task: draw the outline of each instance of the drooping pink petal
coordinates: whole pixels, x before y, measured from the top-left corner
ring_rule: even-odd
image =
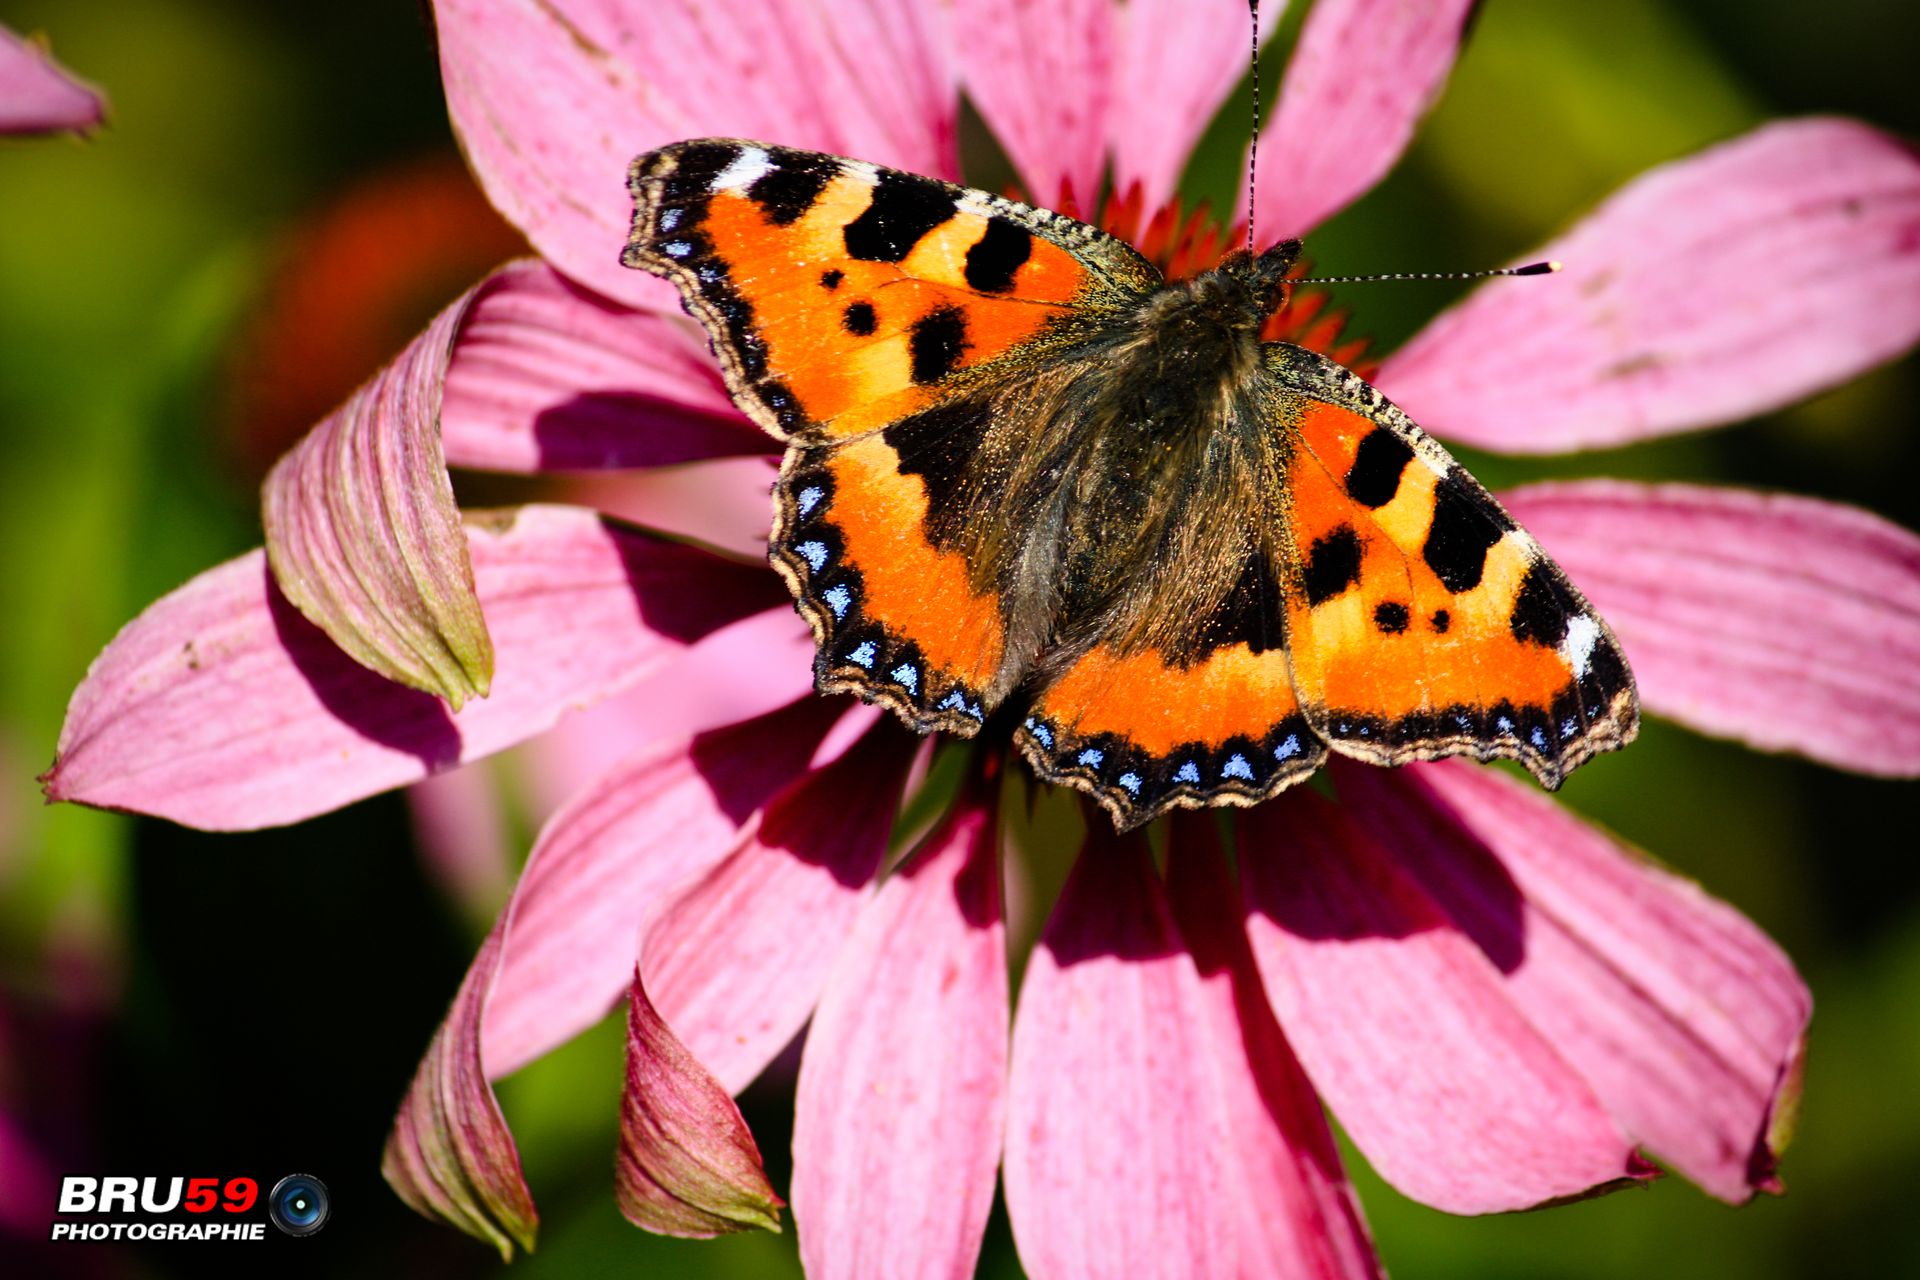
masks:
[[[1381,1277],[1382,1272],[1356,1198],[1347,1179],[1318,1098],[1273,1017],[1244,935],[1244,907],[1219,846],[1212,815],[1176,814],[1168,846],[1168,890],[1181,931],[1201,975],[1214,1051],[1208,1062],[1216,1068],[1226,1108],[1226,1186],[1238,1235],[1239,1276],[1246,1280],[1350,1280]]]
[[[414,841],[426,868],[441,890],[463,908],[488,915],[499,901],[511,877],[512,857],[507,817],[499,789],[499,780],[482,761],[416,781],[406,793]]]
[[[83,131],[96,127],[104,120],[105,102],[99,93],[80,81],[55,62],[40,43],[22,38],[0,25],[0,134],[38,133],[64,130]]]
[[[1648,709],[1710,733],[1730,736],[1764,749],[1790,750],[1854,771],[1900,776],[1920,774],[1920,537],[1859,509],[1802,498],[1693,486],[1590,482],[1536,485],[1504,496],[1510,510],[1558,561],[1618,633]]]
[[[394,360],[277,462],[263,487],[262,508],[268,558],[284,597],[360,664],[402,684],[443,697],[456,712],[469,697],[486,697],[493,674],[494,650],[474,587],[473,570],[439,439],[441,388],[452,340],[478,291],[471,291],[446,309]]]
[[[1810,994],[1784,954],[1741,914],[1586,825],[1536,790],[1485,769],[1447,763],[1391,772],[1342,767],[1337,776],[1342,798],[1380,834],[1382,843],[1495,963],[1515,1004],[1592,1086],[1624,1129],[1679,1171],[1722,1199],[1744,1202],[1756,1187],[1772,1190],[1778,1149],[1771,1129],[1795,1105],[1801,1047],[1811,1008]]]
[[[997,816],[989,802],[968,796],[884,885],[863,912],[832,973],[808,1033],[797,1085],[792,1202],[805,1269],[810,1277],[968,1277],[974,1273],[1000,1160],[1009,1032],[1004,925],[1000,909]]]
[[[1236,1206],[1226,1195],[1226,1107],[1211,1073],[1195,1069],[1217,1053],[1199,975],[1181,940],[1143,838],[1117,838],[1097,820],[1026,970],[1015,1020],[1007,1115],[1005,1182],[1007,1204],[1022,1263],[1034,1280],[1119,1280],[1149,1274],[1169,1280],[1235,1274]]]
[[[1449,73],[1474,6],[1473,0],[1317,0],[1305,22],[1271,118],[1259,136],[1253,219],[1261,244],[1305,234],[1372,187],[1397,161]]]
[[[517,1152],[481,1065],[478,1037],[459,1035],[460,1027],[477,1023],[501,938],[497,931],[486,940],[403,1100],[383,1153],[382,1175],[404,1201],[422,1215],[442,1220],[496,1247],[503,1260],[512,1260],[514,1245],[531,1251],[539,1219],[523,1177]]]
[[[1190,0],[1129,0],[1117,13],[1112,92],[1106,116],[1106,139],[1112,150],[1115,190],[1125,193],[1136,182],[1142,186],[1145,210],[1156,210],[1173,195],[1196,143],[1230,92],[1249,73],[1252,23],[1244,7],[1228,3],[1193,4]],[[1260,35],[1264,39],[1285,10],[1284,0],[1271,0],[1260,9]]]
[[[776,797],[738,849],[659,908],[645,931],[640,964],[654,1003],[676,1035],[727,1090],[736,1093],[750,1083],[807,1022],[883,860],[900,792],[917,740],[890,720],[869,730],[852,749]]]
[[[443,77],[452,120],[470,164],[492,200],[548,260],[573,279],[629,306],[670,308],[672,289],[617,262],[631,215],[625,172],[636,154],[673,141],[704,136],[739,136],[832,152],[939,176],[953,176],[957,92],[937,31],[936,6],[869,0],[827,5],[766,5],[753,0],[657,0],[640,9],[621,0],[552,0],[548,3],[501,5],[489,0],[437,0],[435,7]]]
[[[621,307],[573,284],[543,263],[528,261],[504,266],[482,283],[458,333],[445,377],[440,429],[447,461],[455,466],[521,472],[655,466],[701,459],[768,452],[772,442],[734,409],[697,325],[683,315]]]
[[[141,812],[208,829],[247,829],[296,821],[498,750],[550,727],[562,714],[631,685],[663,660],[726,623],[784,602],[781,587],[765,572],[608,523],[591,511],[531,506],[469,526],[477,587],[491,623],[498,661],[498,692],[454,717],[439,699],[394,685],[350,660],[278,595],[259,551],[210,570],[150,607],[107,646],[73,696],[46,788],[49,798]]]
[[[1488,449],[1529,454],[1601,446],[1744,419],[1838,384],[1912,347],[1920,333],[1920,159],[1907,144],[1848,119],[1814,118],[1779,122],[1639,177],[1538,255],[1565,264],[1554,278],[1492,282],[1443,315],[1386,362],[1376,382],[1433,433]]]
[[[755,1228],[779,1232],[781,1202],[767,1180],[759,1150],[731,1097],[674,1035],[651,1004],[636,971],[631,989],[626,1083],[623,1091],[620,1145],[616,1161],[616,1197],[623,1215],[642,1228],[675,1237],[706,1238]]]
[[[1652,1172],[1615,1126],[1589,1086],[1515,1006],[1488,958],[1348,814],[1309,791],[1296,790],[1253,810],[1240,825],[1241,866],[1250,907],[1248,935],[1270,1003],[1307,1073],[1356,1144],[1382,1176],[1411,1198],[1453,1213],[1481,1213],[1518,1209],[1613,1188]]]
[[[500,1078],[565,1041],[606,1015],[630,978],[647,912],[691,878],[712,868],[738,846],[741,825],[807,767],[808,760],[842,708],[830,700],[808,697],[792,706],[692,738],[655,743],[596,778],[544,826],[499,926],[506,938],[479,1032],[489,1078]]]
[[[1065,182],[1081,202],[1093,200],[1101,189],[1117,62],[1116,6],[1109,0],[977,0],[953,8],[951,18],[954,49],[967,94],[1012,161],[1028,191],[1039,204],[1053,205]]]
[[[415,1209],[496,1243],[502,1197],[515,1214],[519,1202],[499,1188],[519,1188],[530,1236],[532,1207],[518,1176],[518,1155],[488,1083],[562,1043],[604,1016],[629,981],[645,912],[677,884],[717,862],[738,843],[739,827],[803,768],[839,709],[822,699],[807,699],[793,707],[685,741],[657,745],[607,771],[544,827],[519,882],[463,981],[460,995],[436,1033],[388,1142],[387,1177]]]

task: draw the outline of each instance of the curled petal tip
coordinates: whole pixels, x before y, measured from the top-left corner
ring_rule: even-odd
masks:
[[[1516,1212],[1529,1212],[1560,1207],[1597,1198],[1630,1188],[1644,1188],[1666,1176],[1666,1171],[1649,1159],[1636,1147],[1629,1152],[1621,1175],[1568,1194],[1556,1196],[1533,1204],[1521,1206]]]
[[[522,1174],[518,1153],[481,1065],[478,1037],[462,1031],[479,1020],[501,939],[497,932],[489,938],[416,1073],[391,1129],[382,1159],[382,1174],[402,1200],[422,1215],[443,1221],[495,1247],[504,1261],[512,1260],[515,1245],[532,1252],[539,1218]]]
[[[43,38],[23,38],[4,27],[0,27],[0,135],[64,132],[89,133],[106,121],[106,102],[100,92],[73,75],[53,59]]]
[[[494,651],[478,599],[469,549],[446,469],[440,434],[441,403],[450,350],[478,290],[450,305],[395,359],[278,463],[263,486],[263,512],[269,562],[282,594],[358,663],[396,682],[444,698],[456,712],[469,698],[487,696],[493,671]]]
[[[656,1233],[689,1238],[706,1238],[753,1229],[781,1232],[780,1212],[784,1204],[766,1178],[761,1154],[730,1095],[669,1029],[648,998],[636,973],[630,999],[628,1068],[616,1169],[616,1197],[623,1216],[636,1225]]]
[[[1772,1195],[1783,1195],[1787,1188],[1778,1173],[1778,1161],[1794,1138],[1798,1125],[1804,1080],[1806,1037],[1803,1031],[1782,1069],[1779,1083],[1765,1127],[1749,1158],[1747,1173],[1748,1182],[1755,1190]]]

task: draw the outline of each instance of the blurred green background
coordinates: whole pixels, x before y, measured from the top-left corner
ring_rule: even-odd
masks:
[[[194,573],[259,541],[254,488],[265,460],[429,316],[514,244],[486,215],[456,165],[426,23],[405,0],[283,5],[226,0],[0,3],[0,22],[52,35],[57,55],[110,94],[111,122],[95,139],[0,143],[0,957],[0,1009],[11,1053],[0,1086],[32,1100],[55,1164],[70,1171],[308,1170],[331,1184],[336,1215],[321,1238],[273,1250],[275,1272],[374,1275],[494,1273],[499,1265],[483,1247],[412,1217],[377,1178],[388,1119],[505,885],[505,868],[482,868],[450,890],[414,852],[404,802],[389,795],[291,830],[215,837],[116,815],[41,807],[32,777],[49,762],[67,696],[100,646],[141,607]],[[1353,1162],[1380,1248],[1397,1277],[1519,1277],[1920,1275],[1910,1197],[1920,1181],[1920,848],[1914,784],[1862,779],[1653,725],[1633,749],[1575,777],[1562,795],[1734,903],[1782,941],[1812,984],[1817,1004],[1801,1133],[1782,1166],[1791,1193],[1733,1211],[1679,1181],[1547,1213],[1462,1221],[1410,1205]],[[1383,186],[1315,236],[1311,252],[1327,271],[1439,269],[1504,262],[1542,240],[1638,171],[1785,113],[1846,112],[1911,137],[1920,133],[1910,54],[1920,43],[1920,11],[1879,0],[1831,0],[1817,7],[1733,0],[1491,1],[1410,157]],[[610,1023],[501,1086],[544,1220],[540,1249],[515,1275],[796,1276],[790,1234],[692,1246],[649,1238],[620,1222],[609,1191],[621,1037]],[[1729,430],[1553,461],[1466,460],[1493,487],[1551,474],[1668,477],[1795,489],[1920,523],[1919,364],[1911,357],[1808,403]],[[1438,285],[1348,291],[1356,328],[1389,348],[1457,294]],[[236,1259],[176,1246],[64,1252],[39,1259],[118,1275],[197,1275]],[[1247,128],[1244,84],[1192,166],[1189,193],[1228,198]],[[791,1085],[759,1084],[742,1102],[780,1185],[784,1183]],[[1018,1275],[1003,1215],[996,1215],[981,1273]]]

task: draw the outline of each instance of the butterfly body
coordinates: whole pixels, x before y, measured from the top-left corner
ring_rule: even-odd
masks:
[[[702,140],[653,151],[634,162],[635,226],[624,261],[672,280],[708,333],[740,407],[789,445],[777,490],[772,555],[817,635],[817,684],[891,707],[916,729],[975,733],[996,706],[1019,709],[1018,745],[1040,776],[1090,792],[1126,827],[1177,805],[1250,804],[1313,772],[1331,749],[1382,764],[1455,753],[1518,758],[1550,786],[1591,754],[1629,740],[1638,724],[1631,677],[1604,623],[1490,496],[1368,383],[1314,352],[1259,339],[1300,246],[1290,241],[1171,283],[1128,246],[1083,223],[976,191],[838,158],[738,140]]]

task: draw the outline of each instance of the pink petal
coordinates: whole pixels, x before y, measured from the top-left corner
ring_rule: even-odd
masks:
[[[1270,1009],[1243,931],[1244,907],[1220,849],[1212,815],[1179,814],[1171,831],[1167,861],[1169,890],[1181,932],[1200,972],[1214,1048],[1211,1057],[1227,1107],[1227,1188],[1239,1237],[1239,1275],[1245,1280],[1350,1280],[1384,1275],[1318,1099]]]
[[[473,571],[439,440],[440,392],[451,344],[477,290],[448,306],[407,349],[277,463],[262,489],[268,559],[285,598],[359,663],[400,683],[444,697],[456,712],[470,696],[487,696],[495,656],[474,586]]]
[[[808,697],[790,707],[690,739],[656,743],[596,778],[545,825],[498,926],[505,939],[480,1032],[489,1077],[500,1078],[564,1042],[603,1017],[629,982],[646,913],[670,893],[717,864],[738,846],[741,825],[807,768],[809,758],[843,708],[830,700]]]
[[[1447,78],[1474,6],[1473,0],[1317,0],[1306,20],[1271,119],[1259,137],[1254,223],[1261,244],[1304,234],[1371,188],[1397,161]]]
[[[419,1213],[446,1222],[497,1247],[503,1260],[512,1260],[514,1244],[531,1251],[537,1226],[537,1214],[522,1175],[517,1152],[481,1066],[478,1038],[461,1034],[461,1028],[477,1023],[500,940],[498,931],[486,940],[403,1100],[383,1154],[382,1174],[400,1197]]]
[[[1504,496],[1509,509],[1546,547],[1616,631],[1628,655],[1647,708],[1707,732],[1736,738],[1763,749],[1792,750],[1853,771],[1900,776],[1920,774],[1920,537],[1866,512],[1809,499],[1701,487],[1593,481],[1533,486]]]
[[[1125,193],[1135,182],[1142,186],[1145,210],[1156,210],[1175,193],[1195,145],[1232,90],[1249,74],[1252,27],[1246,9],[1230,4],[1195,4],[1190,0],[1131,0],[1117,12],[1113,84],[1105,135],[1112,149],[1115,190]],[[1284,0],[1270,0],[1260,10],[1260,37],[1268,35],[1285,10]]]
[[[731,1097],[674,1036],[650,1003],[637,972],[631,987],[627,1075],[623,1093],[620,1149],[616,1161],[616,1196],[623,1215],[645,1229],[674,1236],[704,1238],[756,1228],[779,1232],[781,1202],[766,1178],[760,1152]]]
[[[685,466],[659,467],[643,471],[615,471],[573,477],[566,487],[568,499],[660,532],[744,558],[766,559],[774,506],[772,495],[781,459],[777,454],[755,453],[748,456],[714,459]]]
[[[753,0],[658,0],[639,9],[624,0],[554,0],[550,3],[501,5],[488,0],[437,0],[435,6],[442,69],[450,113],[468,160],[492,200],[548,260],[573,279],[628,305],[666,310],[673,293],[658,280],[618,265],[631,211],[624,180],[633,156],[672,141],[701,136],[743,136],[832,152],[939,176],[953,176],[957,93],[937,33],[934,6],[870,0],[827,5],[765,5]]]
[[[500,901],[509,882],[515,852],[510,849],[509,823],[500,790],[500,779],[483,761],[425,778],[409,787],[406,793],[415,843],[430,876],[456,904],[484,919]]]
[[[1091,201],[1101,189],[1119,43],[1113,0],[978,0],[954,8],[951,17],[955,52],[968,97],[1001,144],[1035,202],[1054,205],[1066,183],[1081,201]]]
[[[469,526],[477,584],[497,644],[498,693],[453,717],[438,699],[393,685],[350,660],[276,594],[259,551],[210,570],[149,608],[107,646],[71,699],[55,765],[45,779],[48,798],[142,812],[209,829],[247,829],[295,821],[501,749],[547,728],[566,712],[629,686],[656,665],[718,627],[784,600],[771,574],[607,523],[590,511],[531,506]]]
[[[583,290],[540,262],[520,262],[500,269],[480,286],[454,344],[445,380],[440,428],[447,461],[458,466],[518,472],[651,466],[769,451],[770,441],[735,410],[697,325],[683,315],[630,310]]]
[[[1380,1174],[1409,1197],[1451,1213],[1481,1213],[1525,1208],[1642,1179],[1651,1171],[1623,1138],[1591,1089],[1514,1005],[1493,965],[1347,813],[1307,790],[1258,806],[1241,825],[1241,864],[1250,905],[1248,936],[1271,1004],[1308,1075],[1354,1141]]]
[[[521,749],[522,777],[530,789],[529,802],[542,818],[570,801],[579,791],[581,779],[596,776],[610,760],[622,759],[649,745],[747,720],[801,699],[813,690],[813,640],[808,626],[794,611],[775,608],[749,617],[718,630],[625,691],[570,717]]]
[[[969,796],[956,808],[863,910],[814,1015],[801,1062],[796,1103],[792,1200],[806,1272],[812,1277],[972,1277],[993,1196],[1000,1156],[1009,1033],[1006,946],[1000,905],[997,816],[990,804]]]
[[[1536,790],[1491,771],[1448,764],[1393,772],[1343,768],[1337,778],[1343,799],[1373,827],[1400,862],[1498,966],[1513,1002],[1588,1081],[1629,1134],[1716,1196],[1740,1203],[1757,1187],[1772,1188],[1777,1151],[1770,1134],[1775,1118],[1791,1108],[1812,998],[1785,955],[1741,914],[1580,821]]]
[[[1232,1275],[1236,1203],[1228,1201],[1223,1155],[1227,1137],[1224,1100],[1210,1073],[1195,1069],[1215,1056],[1207,997],[1177,931],[1143,837],[1115,838],[1104,821],[1096,821],[1025,974],[1014,1027],[1005,1164],[1007,1204],[1022,1263],[1034,1280]]]
[[[876,726],[839,759],[809,775],[770,804],[743,845],[680,894],[659,906],[642,943],[641,966],[654,1002],[677,1036],[732,1094],[741,1091],[800,1030],[815,1005],[878,872],[916,740],[891,721]]]
[[[74,77],[52,59],[41,43],[24,39],[0,25],[0,135],[68,130],[81,131],[96,127],[104,120],[105,106],[102,95]]]
[[[1853,121],[1815,118],[1776,123],[1636,179],[1538,256],[1563,261],[1566,270],[1551,279],[1493,282],[1438,319],[1384,364],[1377,382],[1413,417],[1434,433],[1483,448],[1526,453],[1601,446],[1751,417],[1838,384],[1910,348],[1920,335],[1920,158],[1904,143]]]

